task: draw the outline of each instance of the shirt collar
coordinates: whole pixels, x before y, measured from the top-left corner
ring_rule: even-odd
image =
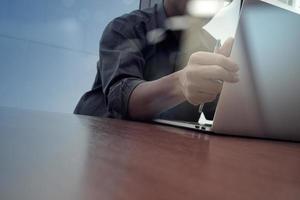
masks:
[[[165,10],[163,1],[155,6],[158,8],[156,8],[157,12],[158,28],[165,28],[165,22],[167,18],[167,15]]]

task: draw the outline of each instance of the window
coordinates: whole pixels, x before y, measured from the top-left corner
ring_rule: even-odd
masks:
[[[111,0],[109,1],[99,0],[0,0],[0,106],[6,106],[50,111],[72,113],[78,101],[85,91],[91,88],[96,72],[96,63],[98,59],[98,46],[102,31],[108,22],[119,15],[129,12],[139,7],[139,0]]]

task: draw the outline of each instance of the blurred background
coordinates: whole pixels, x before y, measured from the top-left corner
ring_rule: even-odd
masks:
[[[103,29],[109,21],[118,16],[136,9],[148,7],[161,0],[116,0],[9,0],[0,0],[0,106],[4,106],[47,111],[55,112],[72,113],[80,97],[91,88],[96,74],[96,63],[98,59],[98,54],[99,42]],[[280,1],[296,8],[300,9],[300,0],[273,0]]]
[[[108,22],[119,15],[126,13],[139,8],[139,0],[37,0],[0,0],[0,106],[5,106],[48,111],[71,113],[80,98],[87,90],[91,88],[96,72],[96,64],[98,57],[99,41],[103,30]]]

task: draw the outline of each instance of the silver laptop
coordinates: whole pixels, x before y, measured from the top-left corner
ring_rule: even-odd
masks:
[[[295,141],[300,141],[300,15],[272,4],[257,0],[246,0],[243,5],[231,57],[240,65],[240,82],[235,84],[226,83],[225,82],[219,100],[213,122],[205,121],[203,114],[198,123],[194,123],[181,122],[157,119],[155,121],[159,123],[221,134],[276,139]]]

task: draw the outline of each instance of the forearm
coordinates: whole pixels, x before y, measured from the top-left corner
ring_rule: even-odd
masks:
[[[143,120],[149,119],[153,118],[156,114],[158,114],[175,106],[185,101],[185,98],[179,86],[179,79],[178,72],[169,75],[164,77],[160,79],[153,81],[145,82],[141,84],[137,87],[135,89],[132,93],[129,102],[129,115],[132,119]]]

